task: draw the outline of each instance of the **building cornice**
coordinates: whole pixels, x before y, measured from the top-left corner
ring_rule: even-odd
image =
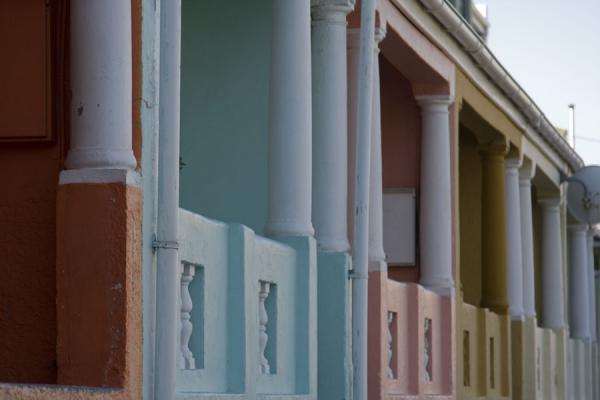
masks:
[[[446,0],[419,0],[426,10],[437,19],[450,34],[475,61],[486,74],[513,102],[535,130],[539,132],[542,136],[561,157],[566,160],[569,165],[573,170],[577,170],[585,165],[580,157],[569,145],[566,140],[562,137],[537,105],[521,87],[497,59],[478,35]]]

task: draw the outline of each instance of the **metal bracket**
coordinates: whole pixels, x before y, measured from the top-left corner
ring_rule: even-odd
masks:
[[[176,241],[160,241],[155,239],[152,243],[152,247],[155,251],[158,249],[171,249],[178,250],[179,248],[179,243]]]
[[[350,272],[348,275],[348,279],[351,280],[368,279],[368,277],[366,276],[357,274],[353,272]]]

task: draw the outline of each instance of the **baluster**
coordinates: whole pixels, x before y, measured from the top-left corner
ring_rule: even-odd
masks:
[[[430,341],[431,337],[431,320],[426,317],[424,324],[424,382],[431,382],[431,345]]]
[[[180,339],[181,345],[180,364],[180,368],[188,370],[195,369],[195,360],[192,352],[189,347],[189,343],[192,333],[193,325],[191,321],[191,312],[193,308],[193,302],[189,290],[189,286],[194,277],[195,271],[195,266],[187,263],[182,264],[183,269],[181,279],[181,290],[180,294],[181,302],[181,334]]]
[[[388,357],[387,361],[388,369],[387,375],[388,379],[395,379],[394,372],[392,367],[393,351],[393,341],[392,328],[392,324],[394,320],[394,312],[388,312],[388,324],[387,335],[388,353]]]
[[[270,288],[270,283],[268,282],[260,281],[259,302],[259,360],[260,370],[262,374],[270,374],[270,369],[269,362],[265,355],[268,339],[267,330],[268,316],[267,311],[265,306],[265,302],[269,294]]]

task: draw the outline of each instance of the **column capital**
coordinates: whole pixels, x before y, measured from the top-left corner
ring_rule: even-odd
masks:
[[[507,171],[511,170],[515,172],[516,173],[518,173],[518,170],[522,164],[522,160],[518,158],[506,158],[505,161],[505,168]]]
[[[525,158],[520,168],[519,172],[521,181],[531,181],[535,175],[536,171],[536,163],[533,161]]]
[[[448,108],[454,101],[454,96],[448,95],[420,95],[415,97],[416,101],[423,110],[433,111],[434,110],[439,111],[443,111],[448,112]]]
[[[479,151],[482,156],[500,156],[504,157],[510,149],[510,143],[506,138],[502,137],[502,138],[495,139],[489,142],[480,144],[479,146]]]
[[[360,45],[360,29],[356,28],[352,28],[347,30],[347,47],[350,49],[358,49]],[[375,51],[378,53],[379,49],[378,44],[384,39],[387,33],[386,29],[382,27],[375,27]]]
[[[587,232],[588,226],[585,224],[569,224],[567,228],[568,228],[569,231],[573,232],[582,233],[582,234]]]
[[[353,11],[355,4],[355,0],[311,0],[311,9],[312,23],[314,24],[320,22],[339,23],[346,27],[346,16]]]
[[[560,197],[558,196],[541,196],[539,197],[538,198],[538,203],[544,208],[558,208],[561,204],[562,202]]]

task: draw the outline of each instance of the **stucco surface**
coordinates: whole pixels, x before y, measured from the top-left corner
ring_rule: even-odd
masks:
[[[469,132],[461,130],[460,136],[459,159],[460,235],[460,272],[459,283],[463,293],[464,302],[477,306],[481,303],[482,255],[481,251],[482,213],[482,199],[481,184],[482,180],[481,169],[481,159],[477,151],[475,139]]]
[[[384,188],[390,188],[409,187],[418,189],[419,185],[420,161],[421,121],[420,110],[415,100],[410,82],[396,70],[393,65],[384,57],[380,57],[381,83],[382,143],[383,183]]]
[[[127,391],[119,389],[98,389],[79,387],[55,386],[33,385],[18,385],[0,384],[0,400],[127,400],[136,398],[131,397]]]
[[[263,232],[267,214],[267,189],[268,112],[271,29],[271,2],[267,0],[248,2],[220,2],[183,0],[182,24],[181,157],[185,165],[181,171],[180,202],[182,207],[206,216],[226,222],[242,223],[259,234]]]
[[[141,189],[116,184],[73,184],[60,186],[58,192],[57,216],[58,222],[57,261],[57,332],[58,380],[60,384],[126,388],[130,390],[130,398],[138,398],[141,381],[141,210]]]
[[[0,147],[0,175],[3,185],[0,201],[0,245],[1,252],[0,269],[2,275],[0,282],[0,382],[54,383],[56,378],[55,351],[55,191],[59,168],[59,145],[44,148]]]
[[[43,58],[46,53],[52,54],[51,41],[45,47],[45,36],[54,30],[47,25],[46,12],[56,8],[59,1],[44,2],[36,0],[24,2],[2,2],[0,9],[3,38],[0,42],[3,52],[12,53],[13,63],[4,63],[0,82],[3,92],[3,99],[0,103],[0,140],[0,178],[2,182],[2,195],[0,199],[0,271],[3,275],[0,284],[0,382],[55,383],[56,377],[55,344],[56,337],[55,316],[55,189],[62,157],[62,138],[58,129],[61,111],[59,91],[45,93],[44,89],[51,86],[49,80],[58,63]],[[3,140],[13,141],[10,145]],[[27,49],[23,54],[19,49]],[[45,139],[56,139],[52,142]]]

